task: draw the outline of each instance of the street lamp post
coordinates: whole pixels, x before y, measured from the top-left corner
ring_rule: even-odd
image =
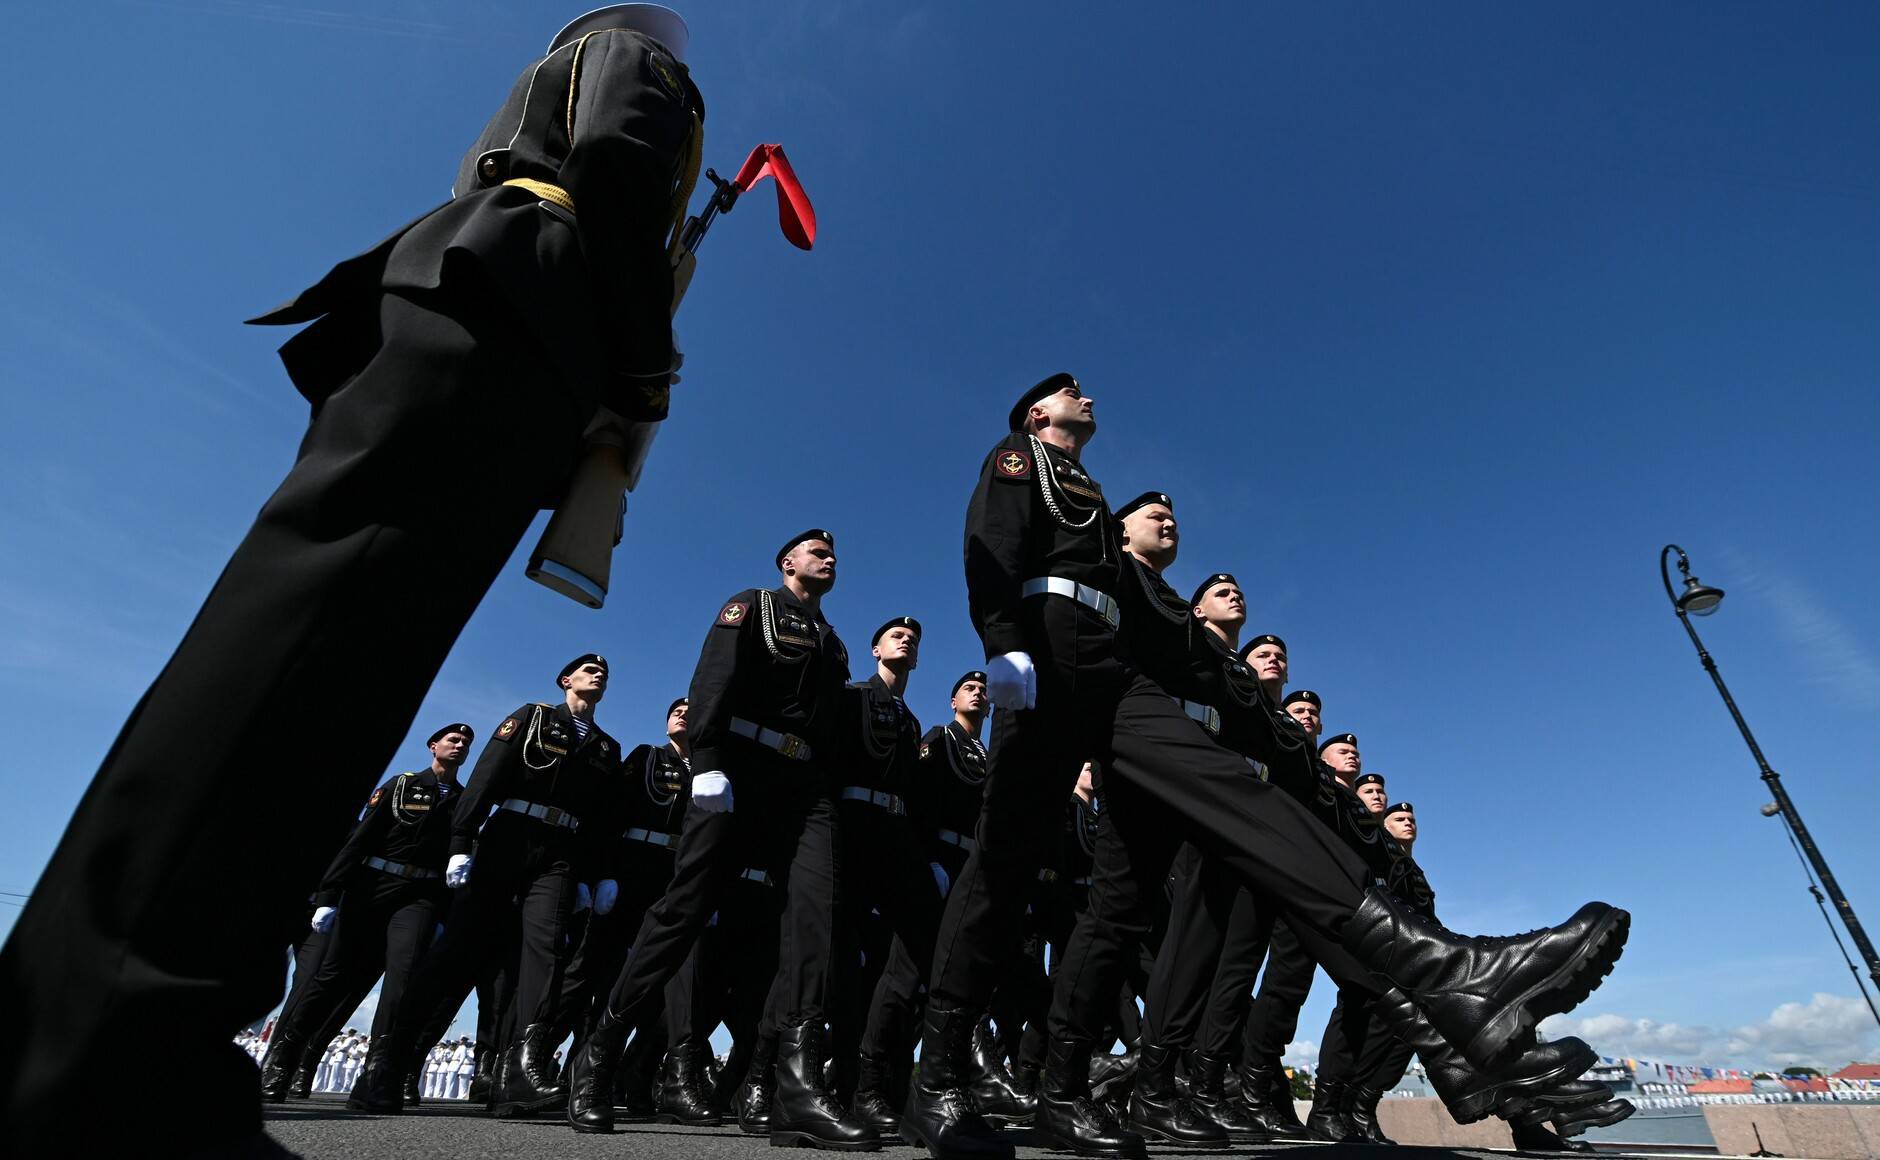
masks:
[[[1880,986],[1880,958],[1783,786],[1779,775],[1771,768],[1709,654],[1689,618],[1711,614],[1724,598],[1723,590],[1702,584],[1691,572],[1687,556],[1681,548],[1674,544],[1662,548],[1660,564],[1665,591],[1698,653],[1702,667],[1709,674],[1756,761],[1774,803],[1763,808],[1764,814],[1780,813],[1865,962],[1869,976]],[[1669,571],[1669,557],[1675,552],[1685,591],[1675,593]]]

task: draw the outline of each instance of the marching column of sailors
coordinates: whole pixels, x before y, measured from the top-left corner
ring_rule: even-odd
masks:
[[[1033,1123],[1048,1140],[1086,1155],[1138,1156],[1145,1140],[1202,1148],[1293,1137],[1386,1143],[1376,1106],[1407,1070],[1415,1042],[1458,1116],[1503,1115],[1526,1147],[1577,1148],[1567,1137],[1630,1112],[1603,1087],[1578,1081],[1582,1043],[1542,1051],[1515,1035],[1494,1054],[1511,1080],[1449,1050],[1444,1033],[1338,930],[1373,910],[1395,923],[1434,920],[1434,893],[1414,857],[1416,814],[1363,765],[1354,733],[1321,738],[1321,695],[1288,688],[1288,646],[1273,634],[1241,640],[1248,600],[1235,576],[1217,571],[1185,598],[1165,578],[1181,543],[1172,497],[1148,491],[1112,511],[1078,455],[1095,428],[1091,402],[1067,374],[1027,391],[985,465],[968,514],[968,590],[989,663],[952,681],[947,722],[924,732],[909,703],[923,626],[904,614],[875,629],[861,680],[822,607],[836,577],[835,534],[815,527],[788,538],[773,557],[780,584],[735,592],[712,617],[687,694],[668,706],[665,741],[624,750],[595,720],[611,671],[599,653],[574,658],[557,675],[558,702],[525,703],[495,726],[466,784],[457,779],[476,732],[460,721],[430,735],[430,765],[380,785],[316,889],[294,980],[263,1063],[263,1099],[334,1085],[358,1108],[386,1114],[460,1085],[499,1118],[563,1110],[577,1132],[611,1132],[618,1117],[737,1126],[777,1142],[866,1151],[897,1132],[941,1157],[1010,1155],[999,1128]],[[1307,1119],[1300,1122],[1280,1058],[1320,965],[1340,983]],[[476,1044],[435,1045],[473,987],[480,997]],[[370,1035],[334,1040],[339,1021],[384,977]],[[715,1075],[709,1037],[723,1023],[734,1047]]]

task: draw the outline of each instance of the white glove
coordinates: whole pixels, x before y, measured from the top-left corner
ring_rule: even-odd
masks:
[[[590,908],[593,900],[590,888],[585,883],[577,883],[575,887],[575,897],[574,912],[579,913]]]
[[[1013,651],[991,659],[987,662],[988,692],[995,706],[1002,709],[1034,709],[1036,700],[1036,675],[1032,660],[1027,652]]]
[[[940,862],[934,862],[930,864],[940,894],[944,896],[949,892],[951,880],[946,870]]]
[[[611,912],[617,902],[618,888],[617,880],[605,879],[599,882],[594,890],[593,907],[595,915],[605,915]]]
[[[708,812],[730,812],[733,808],[733,787],[724,773],[714,771],[694,775],[691,792],[693,804]]]
[[[336,913],[336,909],[328,906],[317,907],[311,919],[311,929],[318,933],[325,933],[332,927]]]
[[[461,888],[469,881],[472,865],[472,856],[467,854],[455,854],[449,858],[444,878],[447,887],[453,889]]]

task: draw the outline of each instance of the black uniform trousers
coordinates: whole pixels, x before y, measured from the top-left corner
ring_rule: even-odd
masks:
[[[283,989],[283,949],[295,942],[307,895],[406,733],[439,665],[541,505],[569,476],[587,417],[545,356],[508,317],[485,321],[466,303],[385,295],[360,307],[361,369],[324,399],[281,486],[263,507],[173,656],[135,709],[101,766],[0,956],[0,1020],[11,1040],[0,1060],[0,1130],[22,1155],[49,1138],[72,1150],[119,1141],[130,1124],[140,1138],[209,1143],[259,1132],[258,1072],[230,1036],[268,1011]],[[169,1068],[191,1077],[191,1098],[179,1102],[161,1085],[125,1088],[103,1109],[92,1096],[95,1061],[122,1043],[166,1043]],[[258,815],[275,820],[264,857],[240,857],[206,835],[244,833]],[[319,724],[259,775],[255,762],[287,720]]]
[[[417,1053],[432,1046],[421,1041],[433,1027],[442,1005],[459,1006],[473,984],[490,979],[494,971],[508,972],[508,1001],[493,1017],[493,1047],[504,1051],[527,1026],[550,1021],[556,1010],[574,893],[576,840],[573,832],[521,814],[498,810],[485,823],[479,837],[468,883],[432,953],[423,960],[411,989],[413,1000],[405,1017],[392,1024],[393,1050]]]
[[[751,866],[729,883],[719,900],[717,910],[687,960],[667,988],[667,1033],[672,1042],[706,1043],[721,1023],[732,1036],[734,1052],[747,1059],[778,972],[778,933],[783,897],[763,870]]]
[[[1342,994],[1330,1017],[1320,1048],[1318,1076],[1321,1081],[1334,1080],[1366,1087],[1381,1092],[1388,1092],[1403,1078],[1414,1055],[1413,1049],[1373,1015],[1371,1003],[1362,997],[1346,995]]]
[[[837,806],[843,839],[842,887],[847,929],[861,930],[861,920],[872,911],[880,915],[883,936],[854,989],[845,989],[859,1000],[848,1012],[849,1029],[831,1028],[839,1078],[848,1079],[853,1067],[848,1058],[851,1048],[887,1062],[912,1049],[911,1028],[888,994],[897,984],[889,979],[888,967],[896,945],[904,949],[906,962],[930,964],[944,902],[926,855],[927,848],[907,818],[865,801],[841,800]],[[837,1092],[853,1091],[853,1082],[838,1082]],[[926,980],[918,974],[913,985],[917,994]],[[855,958],[845,955],[844,967],[854,966]]]
[[[294,951],[293,980],[277,1017],[276,1028],[288,1023],[301,1003],[326,954],[331,941],[330,932],[308,931]]]
[[[331,1020],[348,1016],[383,975],[383,982],[371,1029],[374,1039],[389,1032],[400,1010],[418,962],[434,941],[442,884],[408,882],[367,871],[385,881],[351,883],[341,897],[331,934],[331,947],[295,1014],[294,1033],[311,1036]]]
[[[1255,985],[1268,952],[1275,923],[1270,906],[1263,906],[1252,892],[1236,882],[1215,970],[1194,1045],[1205,1054],[1237,1058]],[[1217,862],[1203,861],[1204,873],[1216,877],[1227,877]]]
[[[726,771],[732,785],[734,810],[714,813],[688,805],[671,880],[665,894],[649,908],[607,1002],[612,1017],[637,1027],[651,1016],[667,982],[679,970],[724,897],[731,880],[756,863],[784,893],[779,933],[778,975],[766,1016],[772,1028],[824,1019],[838,901],[838,830],[832,795],[823,773],[810,763],[790,760],[753,742],[738,746],[740,768]]]
[[[1258,992],[1249,1006],[1243,1041],[1246,1060],[1257,1062],[1280,1058],[1296,1034],[1300,1011],[1309,993],[1315,972],[1314,956],[1291,923],[1281,919],[1273,923],[1267,957]]]
[[[1023,1067],[1042,1067],[1049,1039],[1047,1026],[1055,988],[1079,920],[1087,909],[1091,883],[1089,874],[1070,879],[1053,876],[1031,906],[1038,925],[1037,938],[1049,963],[1034,986],[1024,1018],[1022,1038],[1015,1057]],[[1119,1039],[1127,1050],[1141,1042],[1142,1024],[1137,999],[1146,989],[1151,967],[1151,955],[1146,946],[1136,960],[1138,969],[1130,973],[1116,992],[1113,1017],[1092,1034],[1095,1049],[1106,1053]]]
[[[599,1006],[618,977],[629,950],[631,937],[637,932],[648,908],[662,896],[671,880],[674,858],[670,851],[644,843],[629,843],[618,871],[616,904],[605,916],[588,911],[574,920],[573,948],[563,971],[551,1021],[562,1034],[572,1033],[578,1043],[599,1016]]]
[[[1250,778],[1245,761],[1217,745],[1166,693],[1117,657],[1117,642],[1097,614],[1067,599],[1050,596],[1028,600],[1020,609],[1024,639],[1051,652],[1038,656],[1036,708],[995,714],[990,769],[975,852],[949,898],[929,987],[934,1000],[969,1009],[983,1009],[1006,958],[1017,945],[1036,852],[1059,838],[1063,806],[1085,759],[1104,762],[1108,820],[1128,847],[1152,852],[1168,848],[1166,858],[1135,859],[1142,869],[1174,855],[1170,843],[1184,837],[1218,858],[1310,932],[1322,961],[1360,984],[1375,985],[1337,943],[1344,925],[1360,904],[1371,878],[1362,862],[1300,804],[1275,786]],[[1091,911],[1136,919],[1163,888],[1160,878],[1136,882],[1107,901],[1100,883],[1092,888]],[[1107,1005],[1119,985],[1121,962],[1061,975],[1057,987],[1091,985]]]
[[[1143,1037],[1147,1044],[1178,1049],[1193,1046],[1206,1014],[1212,986],[1223,965],[1221,952],[1235,897],[1243,888],[1192,845],[1184,843],[1175,855],[1169,875],[1169,916],[1167,929],[1144,995]]]

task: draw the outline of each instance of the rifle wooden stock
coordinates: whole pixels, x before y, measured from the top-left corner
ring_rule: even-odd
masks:
[[[631,423],[602,407],[585,433],[585,446],[569,487],[532,553],[526,575],[553,590],[591,608],[602,608],[608,591],[612,552],[622,538],[628,493],[636,484],[659,423]],[[696,254],[681,247],[673,259],[673,316],[684,298],[696,267]]]

